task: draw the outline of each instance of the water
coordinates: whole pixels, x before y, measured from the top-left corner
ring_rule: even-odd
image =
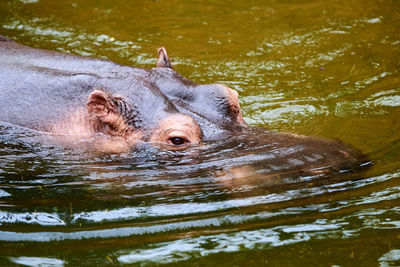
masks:
[[[275,131],[338,139],[361,149],[374,164],[363,171],[332,176],[300,176],[296,174],[278,178],[268,164],[267,146],[255,148],[243,141],[210,143],[189,152],[171,153],[144,145],[142,150],[118,155],[99,154],[86,147],[81,149],[59,146],[50,136],[5,123],[0,123],[0,266],[88,266],[112,264],[151,265],[199,265],[344,266],[400,266],[400,123],[399,119],[400,101],[400,2],[387,0],[379,1],[213,1],[80,1],[21,0],[0,2],[0,33],[27,45],[87,56],[107,58],[122,64],[144,67],[154,67],[156,48],[166,46],[177,72],[198,83],[223,82],[239,92],[245,120],[252,125],[265,127]]]

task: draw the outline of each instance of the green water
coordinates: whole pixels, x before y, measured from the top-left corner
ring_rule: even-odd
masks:
[[[262,167],[244,173],[240,183],[224,186],[224,182],[234,175],[235,167],[246,167],[246,158],[215,150],[197,159],[177,158],[165,160],[143,156],[143,161],[133,161],[125,155],[99,157],[48,145],[33,133],[7,125],[0,125],[0,266],[69,266],[136,265],[243,266],[400,266],[400,260],[400,39],[400,1],[369,1],[354,0],[340,1],[260,1],[206,1],[148,0],[132,1],[20,0],[0,2],[0,33],[18,42],[35,47],[112,60],[121,64],[148,68],[155,66],[157,47],[165,46],[172,60],[176,71],[198,83],[224,83],[238,91],[245,119],[249,124],[266,127],[273,130],[313,136],[339,139],[360,149],[368,155],[373,165],[368,171],[322,181],[313,177],[259,186],[263,171]]]

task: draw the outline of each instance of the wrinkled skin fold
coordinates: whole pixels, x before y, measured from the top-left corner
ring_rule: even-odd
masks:
[[[344,170],[355,170],[366,161],[361,152],[338,141],[321,139],[257,129],[247,125],[243,119],[237,92],[221,84],[212,84],[200,85],[186,79],[174,71],[170,60],[164,47],[158,50],[158,59],[155,69],[146,69],[124,66],[109,61],[32,48],[16,43],[5,37],[0,37],[0,120],[1,121],[37,130],[50,132],[61,135],[65,138],[102,134],[114,140],[120,140],[130,148],[134,148],[138,142],[147,142],[171,150],[185,150],[193,146],[200,146],[205,142],[220,140],[248,139],[248,144],[263,148],[270,157],[266,162],[273,168],[279,169],[282,174],[293,171],[316,174]],[[254,130],[263,132],[263,134],[254,134]],[[280,165],[289,166],[287,170]]]

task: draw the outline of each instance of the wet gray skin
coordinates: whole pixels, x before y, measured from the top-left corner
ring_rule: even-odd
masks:
[[[185,79],[170,68],[169,60],[161,64],[160,60],[167,57],[165,50],[160,50],[160,56],[158,67],[149,70],[119,65],[110,61],[81,57],[54,52],[30,48],[10,41],[3,37],[0,47],[0,77],[2,81],[0,95],[3,104],[0,108],[0,120],[39,130],[46,130],[53,123],[62,119],[69,113],[78,108],[85,106],[91,92],[98,90],[105,92],[110,96],[109,100],[115,107],[132,130],[140,130],[144,135],[143,139],[146,141],[162,119],[177,113],[190,114],[200,126],[203,140],[219,139],[221,136],[239,129],[245,125],[243,121],[235,119],[241,110],[236,107],[230,105],[225,87],[218,85],[198,85]],[[97,131],[109,133],[109,125],[94,125]]]
[[[230,140],[223,144],[234,147],[245,144],[246,149],[240,148],[234,153],[243,153],[264,150],[267,156],[262,164],[269,164],[271,170],[281,174],[297,172],[314,174],[356,169],[365,162],[364,156],[357,150],[338,141],[313,138],[283,133],[277,133],[266,130],[250,127],[243,121],[240,108],[235,91],[219,84],[198,85],[184,78],[173,70],[165,49],[161,48],[156,68],[146,69],[124,66],[105,60],[77,56],[51,51],[36,49],[21,45],[1,37],[0,48],[0,120],[6,122],[46,132],[57,122],[64,119],[73,111],[87,107],[87,121],[93,131],[123,138],[132,138],[130,132],[140,132],[139,139],[146,142],[157,132],[166,118],[180,116],[193,122],[194,128],[199,127],[197,134],[201,143],[205,141]],[[180,140],[180,136],[170,136],[166,142],[178,148],[188,148],[181,143],[191,145],[190,140]],[[104,119],[111,111],[121,119]]]

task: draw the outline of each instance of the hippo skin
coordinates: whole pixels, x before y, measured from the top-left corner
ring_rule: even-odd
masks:
[[[84,57],[57,52],[32,48],[16,43],[5,37],[0,37],[0,121],[18,125],[35,130],[68,134],[70,129],[71,114],[80,113],[79,123],[85,130],[95,134],[100,133],[126,142],[133,148],[138,141],[154,144],[170,150],[182,150],[193,146],[198,146],[207,141],[226,139],[247,135],[251,142],[268,144],[272,145],[266,153],[271,153],[274,165],[278,165],[281,160],[285,162],[298,162],[294,165],[297,169],[318,171],[320,166],[329,166],[323,171],[334,169],[355,169],[366,160],[360,151],[335,140],[320,139],[285,133],[277,133],[264,129],[264,134],[259,134],[243,120],[237,92],[221,84],[200,85],[186,79],[174,71],[165,49],[159,49],[158,67],[146,69],[120,65],[107,60]],[[284,146],[286,153],[273,154]]]

